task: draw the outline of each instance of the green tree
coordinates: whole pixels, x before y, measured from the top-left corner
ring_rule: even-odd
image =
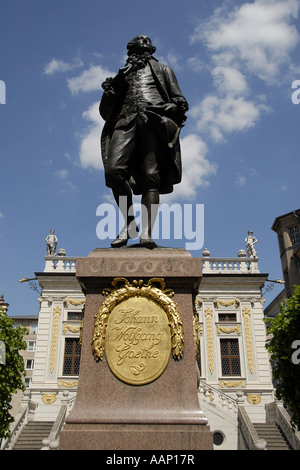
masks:
[[[276,394],[277,398],[283,400],[286,404],[292,417],[293,425],[300,429],[300,286],[295,286],[294,294],[286,300],[286,303],[281,305],[280,313],[269,322],[268,331],[270,338],[267,342],[267,349],[271,354],[271,359],[273,366],[273,373],[275,381]]]
[[[0,439],[10,437],[9,426],[14,420],[10,413],[12,407],[11,402],[12,396],[18,389],[24,391],[25,387],[22,379],[26,375],[24,367],[24,361],[18,351],[26,349],[26,343],[23,339],[24,335],[28,334],[28,330],[26,328],[18,327],[14,327],[14,319],[8,318],[4,309],[0,307],[0,340],[2,348],[1,354],[0,373]],[[5,350],[3,347],[5,344]]]

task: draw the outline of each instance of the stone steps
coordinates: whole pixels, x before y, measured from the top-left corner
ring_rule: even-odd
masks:
[[[51,431],[54,422],[28,422],[25,426],[18,439],[13,449],[14,450],[40,450],[43,446],[42,441],[48,437]]]
[[[266,450],[292,450],[288,443],[280,429],[276,424],[254,423],[254,426],[259,437],[267,442]]]

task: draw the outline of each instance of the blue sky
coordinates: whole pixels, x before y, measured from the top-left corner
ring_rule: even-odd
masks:
[[[292,83],[300,78],[300,29],[298,0],[217,1],[213,0],[153,0],[147,3],[134,0],[105,2],[101,0],[2,0],[0,7],[0,80],[6,84],[6,104],[0,104],[1,195],[0,200],[0,289],[10,306],[10,314],[37,314],[39,306],[36,292],[18,281],[22,276],[33,277],[35,272],[44,270],[45,238],[53,227],[58,238],[58,248],[64,248],[69,256],[87,256],[95,247],[110,247],[110,240],[99,241],[96,234],[97,207],[111,198],[110,190],[105,187],[99,145],[100,134],[103,123],[98,114],[98,105],[102,94],[101,83],[107,76],[115,74],[125,61],[127,42],[138,34],[148,34],[156,47],[156,58],[172,67],[176,74],[181,88],[190,105],[187,122],[181,134],[183,166],[183,181],[176,188],[169,202],[205,204],[204,246],[210,250],[211,256],[235,257],[240,248],[244,248],[247,231],[252,230],[258,239],[257,248],[261,272],[269,273],[271,279],[282,278],[276,234],[270,229],[276,216],[299,208],[299,128],[300,106],[292,103]],[[266,304],[280,292],[281,285],[266,294]],[[182,246],[179,241],[163,241],[163,246]],[[192,252],[193,256],[201,256],[202,250]]]

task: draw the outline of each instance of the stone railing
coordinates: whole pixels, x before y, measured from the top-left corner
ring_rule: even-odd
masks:
[[[292,429],[291,423],[291,419],[288,413],[281,402],[276,402],[276,401],[266,405],[266,419],[268,423],[276,423],[280,428],[293,450],[300,450],[300,432]]]
[[[247,449],[242,450],[266,450],[267,442],[263,439],[259,438],[254,426],[249,417],[244,406],[240,405],[238,408],[238,422],[239,430],[244,440],[245,445]]]
[[[62,256],[48,255],[49,256],[45,256],[45,267],[44,272],[68,273],[75,273],[76,271],[76,264],[77,258],[75,257]]]
[[[10,435],[6,440],[2,441],[0,449],[3,450],[12,450],[26,424],[34,419],[34,415],[37,404],[31,401],[30,396],[30,391],[26,390],[24,393],[24,395],[20,409],[15,418],[15,420],[12,424],[10,428]]]
[[[213,404],[223,411],[237,418],[238,408],[238,403],[240,399],[239,393],[237,393],[238,398],[236,399],[230,397],[221,391],[201,380],[200,379],[198,390],[199,394],[208,402]],[[240,395],[244,395],[243,393]]]
[[[226,274],[230,273],[239,274],[252,274],[260,272],[258,266],[258,258],[247,258],[243,257],[233,258],[218,258],[202,257],[202,272],[205,274]]]
[[[63,394],[64,398],[61,401],[62,404],[52,428],[48,438],[43,440],[43,446],[41,450],[57,450],[59,446],[60,433],[64,425],[66,417],[72,408],[74,404],[76,397],[68,398],[69,394],[69,391],[64,391]]]

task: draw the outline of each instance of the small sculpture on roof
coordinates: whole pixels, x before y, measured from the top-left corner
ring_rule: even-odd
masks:
[[[50,233],[46,238],[46,242],[47,250],[48,255],[55,255],[56,253],[56,249],[58,240],[56,235],[54,234],[54,230],[52,229],[51,228]]]
[[[257,258],[257,251],[256,251],[254,246],[258,241],[256,237],[254,236],[252,231],[248,231],[248,235],[245,239],[246,244],[247,256],[250,258]]]

